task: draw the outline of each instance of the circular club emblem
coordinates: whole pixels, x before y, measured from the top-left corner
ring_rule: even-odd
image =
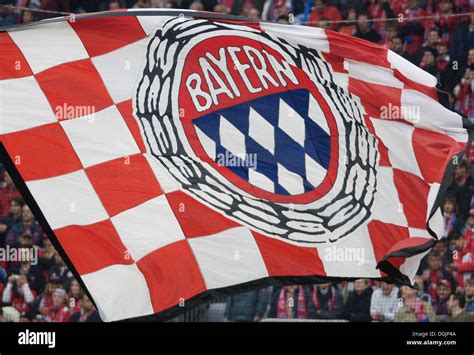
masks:
[[[210,207],[262,233],[294,243],[307,245],[334,241],[349,234],[369,218],[376,188],[377,142],[365,125],[361,102],[336,85],[331,68],[317,50],[293,44],[252,28],[200,20],[177,18],[167,22],[151,37],[147,50],[147,61],[137,89],[134,106],[149,151],[181,185],[182,189]]]

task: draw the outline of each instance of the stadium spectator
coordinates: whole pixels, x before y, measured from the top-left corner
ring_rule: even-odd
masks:
[[[403,301],[399,306],[395,314],[394,322],[432,322],[436,321],[436,315],[431,304],[421,299],[417,294],[417,290],[408,286],[403,285],[400,289],[400,294]]]
[[[68,306],[71,310],[71,314],[78,312],[79,312],[82,306],[82,301],[84,293],[78,281],[74,279],[70,282],[70,286],[68,292]]]
[[[464,74],[462,78],[459,83],[455,86],[453,91],[455,98],[454,108],[457,112],[466,117],[474,117],[474,64],[471,64],[469,68],[465,69]],[[470,50],[474,53],[474,49]]]
[[[354,35],[356,37],[376,43],[378,43],[382,38],[377,32],[376,30],[372,28],[367,14],[359,14],[357,21],[356,31]]]
[[[27,260],[22,260],[13,270],[12,268],[12,273],[16,275],[25,275],[29,281],[29,287],[33,290],[38,294],[43,290],[45,286],[45,282],[44,275],[39,265],[32,265],[31,261]]]
[[[71,322],[101,322],[100,316],[94,307],[88,296],[85,293],[82,298],[81,307],[80,311],[78,312],[73,313],[70,319]]]
[[[308,311],[309,289],[304,286],[291,285],[293,286],[287,286],[274,288],[271,298],[271,305],[268,316],[269,318],[288,319],[306,319],[308,315]]]
[[[13,225],[18,223],[21,221],[21,217],[22,207],[24,203],[22,199],[17,197],[10,199],[9,210],[7,215],[0,215],[0,246],[3,246],[5,242],[5,238],[10,229]]]
[[[27,317],[36,321],[44,321],[46,316],[50,313],[53,306],[53,300],[52,295],[55,290],[62,287],[61,281],[59,277],[50,277],[47,282],[43,293],[39,295],[31,306],[31,308],[28,313]]]
[[[340,319],[342,315],[343,302],[343,298],[341,293],[336,286],[330,283],[322,283],[324,284],[314,285],[311,291],[310,299],[308,303],[308,318],[315,319]]]
[[[454,174],[453,181],[446,191],[448,193],[455,197],[458,203],[459,211],[460,216],[465,220],[468,215],[472,198],[474,186],[473,185],[473,181],[469,174],[469,170],[467,165],[465,161],[461,161],[456,168]]]
[[[353,22],[343,23],[339,26],[338,32],[340,32],[347,35],[353,35],[355,34],[357,29],[356,26],[356,22],[357,14],[354,8],[351,8],[347,10],[344,16],[344,20]]]
[[[395,313],[398,307],[398,289],[395,285],[386,283],[387,282],[381,282],[380,287],[375,290],[372,294],[370,308],[370,313],[372,320],[376,321],[385,322],[392,322],[394,319]]]
[[[449,315],[446,320],[448,322],[474,322],[474,317],[466,312],[464,308],[466,303],[464,296],[460,293],[456,293],[451,295],[448,303]]]
[[[25,204],[22,208],[21,221],[13,225],[8,232],[5,240],[5,244],[15,247],[19,246],[19,238],[21,234],[27,233],[31,235],[33,239],[33,243],[36,245],[41,246],[43,245],[43,231],[42,229],[36,220],[28,205]]]
[[[231,296],[227,299],[224,317],[224,322],[259,322],[265,313],[268,305],[268,294],[267,289],[261,289],[256,291],[251,291]]]
[[[474,316],[474,279],[468,279],[465,285],[465,290],[466,304],[465,309],[467,313]]]
[[[327,0],[315,0],[314,9],[311,13],[308,20],[308,26],[316,26],[322,18],[326,18],[330,21],[341,21],[342,19],[341,15],[337,7],[327,5]],[[333,30],[337,30],[338,23],[332,23],[329,29]]]
[[[456,200],[453,196],[447,195],[444,199],[442,205],[442,211],[444,223],[444,232],[443,237],[446,237],[457,228],[458,218],[458,208]]]
[[[438,316],[438,320],[448,315],[448,301],[451,294],[451,283],[447,280],[441,280],[437,287],[436,291],[437,293],[437,297],[433,304],[434,309],[437,316]]]
[[[405,45],[402,37],[398,36],[392,38],[390,44],[390,49],[394,52],[407,59],[408,59],[407,56],[405,49]]]
[[[0,216],[4,216],[8,214],[9,208],[10,203],[13,198],[21,198],[20,194],[16,188],[10,176],[6,170],[3,170],[3,180],[0,184]]]
[[[65,286],[65,288],[69,288],[71,282],[73,278],[73,276],[59,254],[56,251],[53,258],[53,262],[49,269],[48,275],[48,279],[53,278],[58,278],[61,280],[61,284]]]
[[[2,303],[5,305],[9,305],[14,308],[20,313],[20,317],[24,318],[36,296],[36,292],[31,289],[27,279],[26,275],[18,275],[14,274],[8,278],[8,282],[3,292],[2,299]]]
[[[354,281],[354,290],[350,292],[348,298],[344,307],[343,312],[344,318],[352,322],[362,322],[371,320],[370,309],[370,305],[372,292],[372,288],[369,287],[367,279],[359,279]]]
[[[471,278],[471,273],[474,272],[474,251],[473,249],[474,245],[471,241],[466,239],[465,236],[457,232],[453,237],[452,242],[454,247],[453,260],[451,267],[453,271],[453,275],[456,281],[457,287],[463,288],[465,281]]]
[[[456,283],[452,275],[445,270],[442,266],[441,260],[441,256],[437,254],[432,251],[428,256],[428,268],[423,276],[424,288],[434,302],[437,298],[437,294],[436,289],[441,280],[448,280],[451,286],[451,291],[454,292]]]
[[[45,322],[68,322],[71,315],[70,309],[66,306],[66,298],[67,294],[65,290],[60,288],[54,290],[52,294],[53,306],[45,316]]]

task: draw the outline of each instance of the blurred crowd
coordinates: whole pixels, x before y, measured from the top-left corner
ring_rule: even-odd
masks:
[[[80,13],[127,8],[180,8],[211,11],[288,24],[298,24],[330,29],[378,43],[392,50],[438,78],[440,88],[449,94],[451,109],[474,121],[474,0],[468,0],[286,0],[18,0],[0,0],[0,5],[13,5],[30,10],[23,10],[0,6],[0,27],[58,16],[49,12]],[[236,295],[225,300],[224,321],[259,321],[263,318],[276,319],[309,319],[388,322],[395,321],[422,322],[449,321],[474,321],[474,236],[473,165],[474,151],[470,151],[467,159],[458,165],[442,204],[445,229],[444,237],[422,261],[416,277],[417,289],[364,279],[316,285],[275,287]],[[20,262],[0,261],[0,320],[41,322],[100,321],[98,313],[44,233],[29,208],[22,200],[6,171],[0,179],[0,248],[36,248],[38,257],[37,263],[26,260]]]
[[[0,167],[1,172],[0,189],[0,321],[15,322],[98,322],[100,318],[95,308],[59,255],[33,215],[29,207],[24,202],[6,170]],[[21,250],[28,251],[22,254]]]

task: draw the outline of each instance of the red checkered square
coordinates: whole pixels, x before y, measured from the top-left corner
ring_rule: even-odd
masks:
[[[0,32],[0,58],[3,58],[0,62],[0,80],[19,78],[32,75],[33,74],[30,67],[21,51],[16,45],[7,32]]]
[[[54,230],[55,234],[67,254],[80,274],[83,275],[88,274],[112,265],[120,264],[124,265],[133,264],[134,262],[131,256],[127,251],[110,220],[104,220],[104,221],[84,226],[73,225]]]
[[[368,115],[373,118],[392,119],[400,119],[403,117],[392,117],[400,111],[401,107],[401,96],[402,90],[398,88],[384,85],[380,85],[359,80],[349,77],[349,91],[353,94],[359,97]],[[380,95],[381,91],[385,94]]]
[[[186,240],[179,241],[158,249],[142,258],[137,262],[137,266],[144,275],[147,282],[154,311],[157,312],[167,309],[183,302],[199,293],[206,291],[206,287],[198,265],[191,249]]]
[[[465,144],[456,141],[452,138],[444,134],[423,129],[415,128],[412,137],[413,148],[423,179],[428,183],[441,183],[445,171],[451,157],[465,149]]]
[[[186,237],[191,238],[215,234],[228,229],[240,226],[239,224],[225,217],[220,213],[213,210],[199,202],[194,198],[181,191],[176,191],[165,195]],[[195,217],[199,215],[199,219]]]
[[[58,120],[69,119],[84,116],[84,113],[97,112],[114,104],[99,74],[89,58],[88,59],[72,62],[56,66],[46,70],[36,75],[36,79],[54,111]]]
[[[17,168],[25,181],[41,179],[61,175],[82,169],[82,165],[77,156],[67,136],[59,123],[52,123],[29,129],[4,135],[1,139],[15,162]]]
[[[402,240],[410,238],[408,228],[378,221],[372,221],[368,224],[368,228],[374,251],[376,262],[380,262],[383,258],[396,243]]]
[[[425,229],[426,225],[428,204],[428,196],[430,187],[428,183],[419,177],[408,172],[397,169],[393,169],[395,186],[398,192],[399,199],[403,208],[403,212],[406,216],[409,227],[414,228]]]
[[[112,216],[132,208],[163,194],[159,184],[146,159],[140,154],[120,158],[86,168],[86,172],[96,192],[109,215]]]
[[[259,248],[268,271],[269,276],[283,276],[287,275],[302,276],[318,275],[322,276],[326,276],[326,274],[323,263],[318,254],[318,250],[314,247],[303,247],[289,244],[279,240],[262,235],[256,232],[252,233]]]
[[[91,57],[98,56],[107,53],[131,43],[135,42],[146,37],[146,34],[135,16],[124,16],[122,17],[75,19],[75,21],[70,21],[70,24],[80,38],[84,46]]]

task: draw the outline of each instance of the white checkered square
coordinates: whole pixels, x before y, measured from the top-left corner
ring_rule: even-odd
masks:
[[[237,227],[210,236],[187,239],[190,245],[196,258],[208,289],[218,288],[237,284],[266,277],[268,277],[268,272],[258,247],[250,231],[244,227]]]
[[[54,113],[46,97],[39,86],[34,77],[26,77],[24,78],[5,80],[0,81],[0,134],[10,133],[27,129],[50,123],[57,121]]]
[[[154,313],[146,280],[144,276],[135,264],[129,265],[113,265],[92,273],[81,276],[92,297],[95,301],[102,320],[107,321],[113,321],[152,314]]]
[[[146,54],[147,38],[139,41],[103,55],[92,58],[92,61],[102,78],[110,95],[115,103],[119,103],[123,101],[131,99],[135,94],[136,79],[140,77],[140,72],[142,69]]]
[[[46,179],[31,181],[27,182],[28,187],[42,211],[52,229],[56,229],[70,225],[87,225],[107,219],[108,215],[88,178],[83,170],[80,170],[75,172]]]
[[[408,124],[393,120],[386,120],[371,118],[374,127],[377,135],[388,149],[389,158],[393,168],[397,168],[409,172],[422,178],[422,175],[420,171],[413,147],[412,138],[414,127]]]
[[[111,218],[112,222],[116,229],[122,241],[133,259],[137,261],[147,254],[176,241],[186,239],[180,226],[169,205],[165,195],[161,195],[138,206],[123,212]]]
[[[394,175],[392,167],[385,167],[379,166],[377,174],[377,189],[372,209],[372,219],[387,223],[395,224],[395,225],[407,227],[408,223],[404,211],[403,204],[400,202],[397,190],[394,183]]]
[[[87,167],[118,158],[139,153],[139,149],[135,141],[122,116],[115,105],[113,105],[103,110],[88,116],[66,121],[62,121],[61,124],[84,167]]]
[[[9,35],[17,45],[24,55],[34,74],[38,73],[54,66],[69,62],[88,58],[89,56],[80,39],[76,33],[66,21],[44,24],[35,27],[34,30],[23,29],[21,28],[9,31]]]

